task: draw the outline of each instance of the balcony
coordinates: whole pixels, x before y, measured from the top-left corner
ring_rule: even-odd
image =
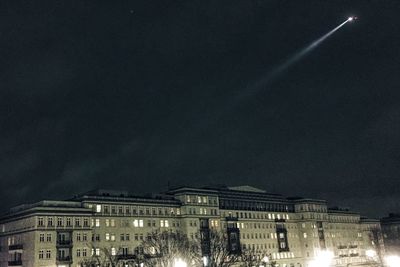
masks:
[[[70,256],[57,256],[56,260],[58,264],[68,264],[72,263],[72,257]]]
[[[8,266],[22,266],[22,260],[14,260],[12,261],[8,261]]]
[[[338,246],[338,249],[347,249],[347,246],[341,245],[342,246]]]
[[[23,245],[21,244],[16,244],[14,245],[10,245],[8,248],[9,251],[17,250],[21,250],[23,249]]]
[[[72,240],[57,240],[56,246],[59,247],[68,247],[72,246],[72,242],[73,244]]]
[[[359,255],[359,253],[352,253],[351,252],[350,257],[358,257]]]
[[[138,257],[134,254],[121,254],[117,256],[118,260],[133,260],[137,258]]]
[[[349,248],[352,249],[359,247],[356,245],[349,245]]]
[[[289,247],[284,247],[286,248],[278,248],[278,251],[281,252],[289,252],[290,251]]]
[[[286,220],[282,218],[278,219],[277,217],[275,220],[275,222],[279,222],[283,223],[287,221]]]

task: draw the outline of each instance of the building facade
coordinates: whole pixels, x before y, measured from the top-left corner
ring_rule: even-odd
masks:
[[[381,224],[384,242],[385,249],[388,255],[389,254],[398,255],[400,252],[400,214],[396,214],[392,213],[387,217],[381,219]]]
[[[281,267],[307,267],[314,258],[322,251],[331,251],[333,255],[333,266],[362,266],[372,260],[367,255],[367,250],[383,251],[379,237],[375,238],[374,234],[380,233],[380,221],[361,218],[359,214],[343,209],[328,209],[327,202],[323,200],[300,198],[286,198],[281,195],[268,193],[263,190],[248,186],[235,187],[178,188],[162,194],[146,197],[130,196],[127,192],[100,190],[86,193],[66,201],[43,201],[29,205],[22,205],[14,208],[0,218],[0,267],[11,266],[79,266],[86,259],[94,255],[100,255],[106,249],[113,255],[120,255],[127,258],[136,256],[142,242],[149,234],[158,231],[181,231],[194,240],[200,238],[201,233],[212,230],[221,231],[228,234],[227,241],[233,252],[252,251],[259,260],[267,258]]]

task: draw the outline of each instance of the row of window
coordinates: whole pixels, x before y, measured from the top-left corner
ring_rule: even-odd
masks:
[[[353,223],[357,223],[359,222],[359,218],[358,217],[350,216],[340,216],[332,215],[328,217],[331,222],[340,222]]]
[[[242,233],[242,239],[277,239],[277,233],[246,233],[248,234]],[[279,233],[283,236],[281,237],[284,238],[283,233]]]
[[[200,214],[201,215],[210,215],[217,216],[218,214],[218,213],[217,209],[209,209],[201,207],[199,208],[194,208],[190,207],[187,209],[187,213],[190,215]],[[197,211],[198,209],[198,213]]]
[[[46,226],[51,227],[55,226],[60,227],[65,227],[63,226],[69,227],[76,226],[74,227],[79,227],[83,226],[85,227],[89,227],[89,218],[76,218],[66,217],[68,218],[62,217],[56,217],[58,218],[52,217],[47,217],[46,224],[45,226],[45,217],[38,217],[37,220],[37,226],[42,227]]]
[[[236,218],[247,219],[256,219],[275,220],[275,219],[279,220],[283,219],[284,220],[288,220],[290,219],[289,214],[283,214],[277,213],[279,214],[271,213],[261,213],[241,212],[233,212],[229,211],[231,212],[224,212],[222,213],[222,217],[227,217],[232,218],[232,217]]]
[[[180,227],[180,223],[177,221],[172,221],[172,225],[171,225],[169,220],[167,220],[161,219],[163,220],[159,220],[159,227],[163,228],[167,228],[171,226],[174,227]],[[132,226],[135,228],[142,228],[145,226],[144,221],[143,219],[134,219],[132,222]],[[115,220],[113,219],[105,219],[105,226],[108,227],[116,227]],[[91,226],[98,227],[102,226],[101,225],[101,220],[99,219],[92,219],[91,222]],[[147,227],[157,227],[157,221],[155,220],[147,220]],[[121,222],[121,226],[124,227],[128,227],[130,223],[126,222]]]
[[[248,223],[238,222],[237,224],[236,222],[237,228],[242,229],[275,229],[276,227],[276,225],[275,224],[267,223]]]
[[[325,205],[311,204],[299,204],[301,205],[296,205],[297,209],[297,211],[315,212],[322,212],[326,213],[327,211],[327,207]]]
[[[156,208],[132,206],[124,206],[104,205],[96,204],[95,207],[95,211],[98,213],[102,213],[106,215],[129,215],[127,216],[134,215],[151,215],[155,216],[158,215],[165,216],[169,216],[180,215],[181,213],[180,208]]]
[[[292,205],[273,203],[261,202],[247,201],[225,200],[221,199],[223,200],[220,200],[220,208],[224,209],[243,210],[264,211],[289,212],[294,212],[294,206]]]
[[[198,195],[186,195],[186,203],[197,204],[210,205],[214,205],[214,206],[218,205],[217,198],[215,197],[204,196]]]

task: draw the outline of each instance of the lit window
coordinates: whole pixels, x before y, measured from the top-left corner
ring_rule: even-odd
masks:
[[[304,232],[303,235],[304,238],[307,238],[307,233]]]
[[[116,248],[112,247],[111,250],[111,255],[114,256],[116,255]]]
[[[110,240],[110,235],[111,234],[107,233],[105,234],[105,238],[107,241]]]
[[[110,239],[112,240],[110,241],[115,241],[115,234],[111,234]]]
[[[141,220],[135,219],[133,222],[133,226],[136,227],[143,227],[143,220]]]
[[[168,220],[160,220],[160,227],[169,227],[169,223]]]
[[[99,212],[97,213],[101,212],[101,205],[96,205],[96,212]]]
[[[96,256],[100,256],[100,249],[98,248],[96,248],[95,251]]]
[[[95,225],[96,227],[100,227],[100,220],[98,219],[95,220]]]

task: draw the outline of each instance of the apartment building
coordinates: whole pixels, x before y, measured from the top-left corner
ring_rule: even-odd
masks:
[[[385,248],[386,252],[390,255],[398,255],[400,252],[400,214],[391,213],[390,215],[381,219],[381,224],[384,243]]]
[[[278,267],[306,267],[321,251],[328,250],[333,252],[333,266],[359,266],[368,263],[367,250],[382,251],[381,244],[375,233],[380,233],[379,221],[361,218],[359,214],[345,209],[329,209],[326,201],[317,199],[297,198],[288,198],[249,186],[229,187],[224,186],[199,188],[185,187],[177,188],[164,193],[150,196],[133,196],[123,191],[97,190],[77,196],[67,201],[55,201],[47,200],[32,204],[15,207],[0,218],[0,267],[11,266],[79,266],[86,259],[94,255],[101,255],[105,249],[113,255],[118,255],[127,259],[134,258],[139,252],[141,242],[152,232],[167,230],[184,232],[191,239],[198,239],[203,231],[213,229],[227,233],[230,247],[233,253],[244,251],[252,251],[259,260],[267,258],[277,263]]]

